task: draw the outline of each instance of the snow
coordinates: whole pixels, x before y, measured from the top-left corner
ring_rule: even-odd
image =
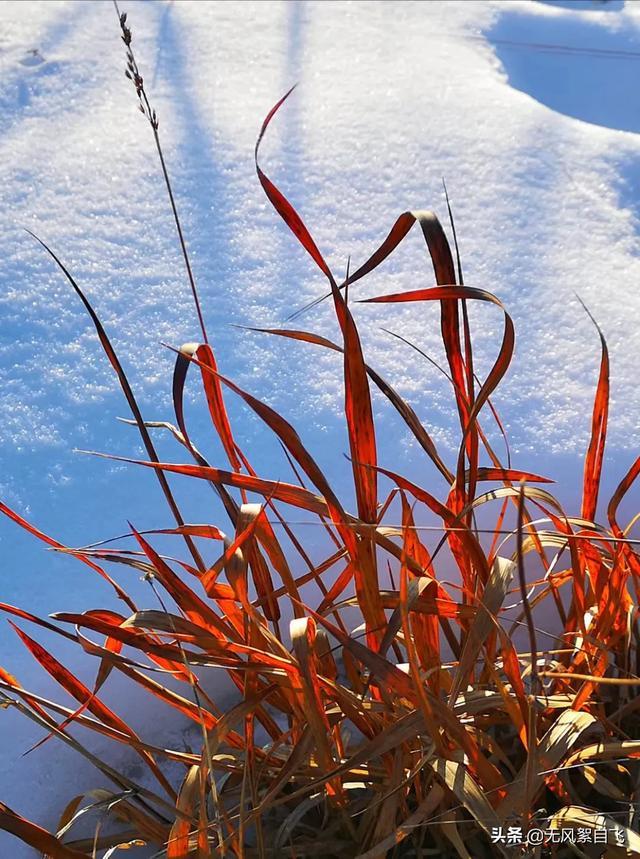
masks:
[[[241,331],[235,325],[274,326],[326,288],[318,273],[267,203],[254,173],[253,144],[265,113],[295,81],[300,84],[272,125],[263,147],[263,167],[295,204],[337,275],[365,259],[405,209],[432,208],[444,215],[443,175],[452,199],[467,283],[495,291],[516,321],[517,356],[497,404],[508,417],[509,432],[521,466],[559,472],[571,481],[563,496],[575,502],[599,358],[598,336],[576,300],[579,294],[602,326],[611,351],[612,397],[608,460],[615,484],[636,452],[640,398],[638,376],[640,110],[636,102],[640,44],[640,7],[637,3],[437,2],[163,2],[127,3],[137,57],[157,113],[209,329],[223,371],[291,417],[340,487],[346,443],[338,420],[341,392],[338,360],[315,349]],[[137,453],[135,433],[114,421],[126,408],[82,307],[42,249],[23,229],[32,229],[58,252],[97,308],[149,418],[170,418],[171,353],[159,343],[177,345],[197,338],[197,326],[151,136],[124,72],[124,54],[111,2],[5,2],[0,5],[0,178],[2,267],[0,297],[0,497],[71,545],[121,533],[129,516],[139,528],[168,524],[152,475],[73,455],[73,447]],[[449,456],[456,440],[450,391],[435,369],[379,330],[390,327],[440,359],[437,310],[360,306],[353,309],[363,327],[366,358],[410,399]],[[54,558],[4,520],[0,525],[0,598],[39,613],[107,604],[105,588],[68,559]],[[51,827],[60,808],[56,770],[77,760],[49,744],[23,760],[18,757],[40,734],[11,713],[1,712],[0,800]],[[355,298],[432,284],[417,231],[382,268],[351,291]],[[52,688],[26,657],[13,632],[1,625],[2,665],[44,694]],[[239,432],[270,475],[286,473],[274,447],[251,417],[234,405]],[[473,308],[481,369],[489,366],[502,323],[496,308]],[[382,458],[401,468],[416,456],[391,416],[382,421]],[[327,302],[294,323],[336,338],[332,309]],[[206,430],[193,390],[190,412],[196,429]],[[94,784],[93,772],[78,765],[77,787]],[[122,714],[144,724],[145,716],[131,700]],[[566,46],[564,51],[532,49],[522,42]],[[159,441],[166,457],[179,458],[170,442]],[[10,856],[23,856],[12,838]]]

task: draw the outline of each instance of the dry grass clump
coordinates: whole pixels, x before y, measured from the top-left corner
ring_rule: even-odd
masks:
[[[282,415],[220,374],[197,306],[204,341],[177,350],[173,385],[175,424],[164,423],[182,448],[184,463],[158,462],[149,431],[106,333],[70,273],[62,269],[86,306],[122,386],[149,455],[146,461],[126,460],[156,471],[177,525],[146,534],[130,529],[137,548],[65,548],[1,504],[2,511],[51,546],[70,553],[109,582],[127,609],[54,614],[52,622],[4,604],[8,614],[63,636],[97,659],[96,682],[89,689],[19,626],[14,628],[43,668],[79,703],[75,711],[25,689],[7,671],[0,670],[0,703],[13,707],[92,761],[114,787],[70,799],[54,835],[0,804],[0,826],[54,859],[113,855],[129,846],[148,845],[155,857],[333,857],[542,855],[591,855],[604,830],[608,857],[640,854],[637,830],[639,652],[636,605],[640,557],[617,514],[640,470],[638,457],[606,506],[606,522],[596,520],[607,423],[609,363],[604,337],[579,516],[566,513],[539,476],[522,472],[496,452],[484,431],[485,418],[502,426],[490,399],[507,371],[514,349],[514,325],[498,297],[465,285],[440,222],[431,212],[404,212],[369,260],[339,285],[301,218],[257,163],[260,142],[287,95],[268,113],[255,147],[258,179],[275,209],[326,277],[343,339],[339,344],[305,331],[277,329],[269,332],[343,354],[345,416],[356,510],[348,510],[297,433]],[[433,287],[370,299],[378,303],[438,302],[452,396],[460,422],[460,446],[455,462],[442,457],[414,409],[366,362],[348,300],[349,287],[369,274],[396,249],[418,221],[436,273]],[[199,726],[201,743],[195,751],[151,746],[101,700],[100,690],[115,671],[149,693]],[[428,488],[379,464],[370,388],[380,390],[435,470]],[[258,476],[237,441],[225,403],[229,395],[240,397],[284,447],[293,477]],[[227,456],[222,465],[210,465],[191,440],[183,414],[183,390],[190,366],[198,369],[213,428]],[[167,482],[171,473],[210,483],[222,502],[226,522],[184,523]],[[476,378],[467,303],[489,301],[504,320],[496,361],[484,380]],[[149,773],[138,781],[114,769],[73,736],[78,724],[135,750]],[[145,96],[125,17],[121,18],[130,74],[155,136],[183,250],[181,230],[158,137],[158,122]],[[155,594],[152,608],[140,608],[104,568],[124,565],[144,574]],[[235,684],[238,700],[224,713],[212,697],[210,675],[223,669]],[[187,557],[170,560],[154,548],[154,532],[186,541]],[[305,542],[310,530],[291,523],[315,521],[325,535],[325,556],[318,564]],[[75,834],[93,812],[99,822],[92,838]],[[522,827],[522,840],[508,842],[509,827]],[[526,834],[544,830],[542,849]],[[169,777],[177,765],[183,772],[181,784]],[[197,296],[185,249],[190,284]]]

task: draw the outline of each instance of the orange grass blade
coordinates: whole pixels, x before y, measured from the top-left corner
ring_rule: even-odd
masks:
[[[232,467],[236,471],[240,471],[240,461],[238,457],[229,419],[225,404],[221,385],[217,377],[218,368],[213,351],[208,344],[184,344],[176,356],[173,380],[173,403],[178,425],[189,447],[192,447],[184,418],[183,401],[184,387],[187,373],[192,357],[196,357],[201,367],[202,380],[211,418]],[[212,372],[207,373],[203,367],[209,368]]]
[[[157,576],[167,591],[190,619],[206,628],[211,630],[214,635],[223,639],[227,636],[233,637],[228,625],[199,597],[181,580],[161,558],[144,538],[130,525],[140,546],[153,565]]]
[[[390,303],[437,300],[446,304],[462,299],[478,300],[494,304],[502,310],[505,324],[501,346],[495,362],[476,397],[467,421],[465,434],[469,432],[469,428],[477,417],[481,409],[506,373],[512,357],[515,343],[515,332],[512,320],[501,301],[492,294],[482,289],[452,285],[434,287],[406,292],[380,296],[364,300],[363,303]],[[464,386],[460,387],[454,376],[455,392],[464,391]]]
[[[408,592],[409,572],[405,562],[401,563],[400,577],[399,601],[400,617],[404,635],[404,645],[406,650],[409,668],[419,706],[422,711],[425,724],[434,746],[435,754],[443,754],[445,749],[437,721],[434,717],[433,709],[426,693],[423,680],[421,676],[421,665],[417,655],[415,629],[411,623],[408,601]],[[416,626],[420,631],[420,627],[428,626],[426,639],[426,643],[431,652],[423,655],[428,663],[440,646],[433,641],[431,617],[418,617]],[[403,504],[403,549],[406,549],[408,535],[412,524],[411,510],[403,493],[401,493]]]
[[[291,90],[271,109],[263,124],[255,146],[255,162],[259,180],[270,202],[327,278],[332,290],[336,312],[344,340],[345,410],[348,428],[359,516],[366,522],[375,522],[377,506],[377,489],[375,432],[366,371],[356,327],[328,266],[301,218],[286,198],[264,173],[258,163],[259,146],[273,117],[291,92]],[[379,630],[385,619],[378,596],[376,557],[372,541],[367,539],[359,543],[353,540],[349,531],[342,526],[341,533],[353,559],[358,561],[354,571],[356,584],[366,624],[368,642],[374,646],[379,642]],[[331,516],[338,528],[344,520],[333,493],[328,494],[324,475],[321,484],[307,472],[308,476],[322,492],[330,507],[334,507],[339,517]],[[287,445],[294,458],[296,453]],[[286,445],[288,440],[280,436]],[[298,460],[303,469],[305,463]]]
[[[363,266],[362,266],[338,288],[328,272],[334,298],[336,302],[340,290],[369,273],[391,254],[407,234],[417,220],[420,225],[432,260],[437,284],[455,284],[456,274],[449,244],[441,225],[434,213],[425,211],[404,212],[400,215],[386,239]],[[464,439],[470,438],[470,453],[475,449],[475,429],[469,416],[469,404],[473,398],[473,387],[468,392],[466,386],[467,377],[460,338],[458,306],[456,302],[441,302],[441,326],[443,341],[454,384],[454,388]],[[470,365],[469,372],[472,381],[473,371]],[[467,356],[470,360],[470,344]],[[464,333],[468,333],[468,324]],[[317,301],[306,307],[313,306]]]
[[[112,711],[75,676],[43,647],[10,621],[11,625],[25,645],[42,667],[74,698],[81,704],[87,703],[87,709],[106,724],[138,741],[139,737],[135,733],[125,722]],[[140,755],[147,764],[158,781],[170,796],[175,796],[173,789],[157,765],[152,755],[144,751],[139,751]]]
[[[417,613],[410,617],[409,613],[415,601],[421,597],[426,601],[435,600],[438,596],[447,598],[446,592],[435,579],[431,557],[426,548],[421,542],[415,529],[415,523],[412,510],[405,493],[401,492],[403,528],[403,562],[401,566],[401,576],[407,576],[405,586],[408,592],[404,600],[400,594],[399,605],[401,616],[406,611],[407,618],[406,623],[411,623],[415,640],[415,649],[422,669],[430,673],[429,684],[434,694],[438,694],[439,685],[439,672],[431,672],[432,668],[439,668],[441,662],[439,628],[439,618],[435,616],[421,615]],[[409,570],[406,564],[406,556],[417,558],[424,567],[424,575],[416,578],[414,573],[409,579]],[[416,588],[412,591],[412,585],[423,582],[425,586]]]
[[[250,407],[274,432],[310,479],[323,494],[332,521],[338,530],[352,558],[357,560],[355,567],[357,587],[372,644],[376,643],[381,628],[385,621],[378,595],[377,580],[375,565],[375,552],[370,540],[358,541],[350,528],[347,515],[318,465],[302,443],[300,438],[292,425],[273,409],[240,388],[234,383],[220,375],[220,380],[240,396]],[[279,490],[283,484],[273,484],[273,497],[283,499]],[[237,486],[238,479],[241,475],[235,475]]]
[[[53,835],[15,812],[3,803],[0,802],[0,829],[12,834],[41,853],[55,859],[87,859],[87,854],[66,846]]]
[[[456,531],[447,531],[450,541],[455,537],[463,546],[470,560],[474,563],[482,581],[486,582],[489,576],[489,569],[486,557],[477,539],[470,529],[466,528],[458,516],[453,513],[450,508],[444,505],[428,492],[405,478],[393,472],[383,468],[379,468],[380,473],[384,474],[401,488],[423,503],[443,520],[444,524]]]
[[[366,301],[372,303],[440,300],[443,306],[462,299],[474,299],[493,303],[502,310],[504,319],[503,336],[498,355],[489,373],[473,401],[473,405],[468,410],[464,392],[464,380],[457,379],[452,365],[452,377],[461,415],[463,434],[456,471],[457,479],[451,491],[448,506],[453,513],[458,514],[463,510],[465,498],[464,463],[467,447],[467,439],[472,438],[477,431],[477,418],[482,408],[507,371],[513,354],[515,342],[515,332],[512,320],[499,299],[487,291],[473,288],[451,285],[381,296]],[[452,534],[449,538],[452,551],[456,558],[466,587],[471,589],[473,585],[471,572],[457,536]],[[448,337],[453,339],[452,328],[452,317],[443,317],[443,323],[450,329]],[[449,344],[453,358],[459,345],[459,335],[456,346]],[[463,364],[461,360],[456,372],[463,373]],[[487,566],[485,557],[483,567]],[[481,581],[486,582],[486,576]]]
[[[454,479],[439,455],[432,439],[413,409],[405,399],[401,397],[391,385],[370,366],[366,364],[365,369],[370,379],[387,398],[405,422],[418,442],[437,467],[448,483],[452,483]],[[280,336],[320,346],[343,354],[344,349],[326,338],[309,332],[284,329],[250,328],[246,330]]]
[[[346,303],[332,279],[331,281],[335,309],[343,335],[344,351],[345,413],[347,424],[357,506],[359,518],[366,523],[372,524],[377,521],[377,460],[375,428],[366,369],[360,341],[354,321]],[[381,632],[386,620],[380,601],[376,551],[371,535],[366,533],[357,545],[357,560],[354,566],[354,580],[366,627],[367,644],[371,647],[378,648],[381,638]]]
[[[165,529],[151,529],[138,533],[145,534],[168,535],[182,535],[186,534],[193,537],[222,541],[225,539],[225,534],[218,528],[212,525],[206,524],[187,524],[175,528]]]
[[[256,530],[256,536],[263,547],[274,569],[278,573],[287,593],[291,597],[294,613],[298,614],[300,597],[298,587],[287,561],[286,556],[267,517],[266,507],[262,506],[257,517]],[[277,598],[270,574],[268,574],[268,578],[262,587],[260,604],[270,611],[271,615],[265,609],[265,615],[271,619],[279,620],[281,614]]]
[[[160,644],[139,630],[122,626],[118,623],[108,619],[97,617],[89,612],[83,614],[69,613],[56,613],[56,618],[62,621],[86,628],[102,634],[108,635],[150,656],[154,655],[171,663],[176,663],[181,657],[180,652],[172,645]],[[230,668],[238,668],[238,661],[227,656],[231,652],[227,647],[227,655],[203,656],[194,652],[184,652],[190,664],[215,664]],[[232,643],[234,639],[230,636],[228,642]],[[221,653],[223,648],[221,641]]]
[[[608,348],[602,331],[591,314],[583,303],[585,310],[598,331],[601,344],[601,362],[593,409],[591,435],[584,467],[584,480],[581,517],[593,521],[596,513],[607,430],[609,399],[609,359]]]

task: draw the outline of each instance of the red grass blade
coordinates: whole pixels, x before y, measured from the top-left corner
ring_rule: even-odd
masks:
[[[438,300],[444,303],[462,299],[472,299],[493,303],[501,309],[504,315],[505,325],[502,343],[497,357],[491,370],[477,395],[467,421],[467,428],[475,421],[481,409],[506,373],[512,357],[515,341],[515,332],[512,320],[499,299],[485,290],[475,288],[455,286],[443,287],[439,286],[426,289],[388,295],[368,299],[363,303],[394,303],[412,301],[423,301]],[[456,391],[464,391],[464,386],[460,387],[456,382]]]
[[[72,555],[95,571],[112,586],[120,599],[134,612],[137,610],[135,605],[128,595],[103,569],[81,554],[74,552],[43,532],[39,530],[2,502],[0,502],[0,512],[15,522],[21,527],[48,545],[57,549],[64,550]]]
[[[477,481],[499,481],[507,483],[525,481],[529,483],[553,483],[555,481],[547,477],[514,469],[500,468],[478,467],[476,477]]]
[[[195,477],[229,486],[233,486],[255,492],[266,498],[271,497],[293,506],[326,516],[329,516],[329,506],[324,498],[298,486],[277,481],[268,480],[234,472],[230,472],[215,468],[196,465],[151,462],[112,455],[93,453],[106,458],[152,468],[172,473]]]
[[[329,280],[333,283],[333,277],[330,270],[307,228],[298,214],[286,198],[263,172],[259,165],[258,160],[259,147],[266,131],[273,117],[295,88],[292,87],[276,104],[269,112],[262,125],[255,147],[255,162],[258,178],[268,198],[276,210],[299,241]]]
[[[438,219],[432,211],[406,211],[399,216],[385,239],[368,260],[353,273],[349,275],[348,279],[337,288],[341,290],[354,283],[374,270],[397,248],[416,222],[420,224],[435,270],[444,279],[438,282],[455,284],[455,272],[449,246]],[[333,295],[329,292],[294,313],[292,317],[297,316]]]
[[[60,635],[72,641],[75,641],[75,637],[66,631],[59,628],[47,621],[21,609],[5,603],[0,603],[0,610],[12,615],[36,624],[50,631]]]
[[[449,343],[452,378],[461,416],[463,433],[456,472],[457,479],[450,496],[449,506],[456,513],[460,513],[465,504],[465,492],[464,469],[465,453],[469,454],[471,465],[470,486],[475,482],[474,456],[475,442],[468,448],[467,441],[474,438],[477,431],[477,419],[481,410],[506,373],[513,355],[515,343],[515,332],[513,321],[500,300],[486,290],[452,285],[431,288],[377,297],[366,301],[376,303],[439,300],[443,306],[459,300],[473,299],[493,303],[503,312],[504,322],[503,336],[498,355],[490,371],[476,396],[471,398],[465,391],[464,380],[457,379],[451,361],[457,362],[456,354],[459,347],[459,335],[456,343]],[[461,569],[464,578],[469,579],[470,571],[464,567],[464,558],[459,556],[463,563]],[[463,373],[463,363],[460,358],[461,363],[456,372]],[[450,328],[451,318],[446,317],[446,323]],[[453,337],[452,330],[448,336]]]
[[[458,515],[454,514],[450,508],[440,502],[425,490],[403,477],[393,472],[383,468],[379,468],[380,473],[384,474],[396,483],[398,487],[409,493],[415,498],[423,503],[444,521],[444,525],[456,530],[447,533],[453,549],[455,545],[454,540],[459,542],[463,546],[468,559],[474,564],[482,582],[486,582],[489,576],[489,570],[486,556],[472,531],[464,526]]]

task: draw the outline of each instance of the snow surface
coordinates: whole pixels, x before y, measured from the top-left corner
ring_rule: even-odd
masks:
[[[608,461],[615,484],[635,454],[638,442],[640,158],[640,104],[637,99],[640,41],[640,4],[615,2],[158,2],[127,2],[136,53],[155,107],[207,319],[222,370],[281,410],[297,424],[340,488],[346,443],[338,418],[341,395],[339,360],[316,350],[240,331],[233,325],[275,325],[326,288],[322,278],[266,202],[252,166],[255,135],[268,108],[297,80],[300,86],[276,119],[263,145],[263,166],[299,209],[337,275],[365,259],[404,209],[432,208],[444,215],[443,175],[453,203],[467,284],[489,288],[504,301],[518,328],[517,356],[497,403],[505,413],[518,464],[567,475],[564,497],[575,502],[599,358],[599,339],[575,297],[581,296],[604,329],[612,356],[612,397]],[[57,251],[94,303],[125,364],[148,418],[170,418],[171,355],[159,342],[175,345],[197,338],[197,328],[149,128],[138,113],[111,2],[5,2],[0,4],[0,197],[2,202],[0,292],[0,496],[62,540],[75,545],[123,532],[128,517],[140,528],[169,525],[152,475],[72,454],[75,447],[138,453],[135,432],[115,422],[127,409],[81,305],[41,248],[23,229],[34,230]],[[367,358],[411,400],[446,453],[456,444],[450,390],[436,371],[379,329],[397,330],[439,360],[437,309],[359,307]],[[110,604],[103,584],[69,560],[53,556],[7,521],[0,523],[0,598],[40,613]],[[98,783],[92,770],[50,743],[22,760],[19,756],[41,733],[9,711],[0,714],[0,800],[52,827],[62,806],[60,783],[75,766],[75,792]],[[353,298],[432,284],[417,232],[382,268],[352,291]],[[1,664],[42,694],[58,695],[4,623],[0,626]],[[286,475],[276,448],[247,413],[233,407],[240,434],[270,476]],[[489,365],[502,322],[495,308],[473,308],[481,370]],[[415,455],[394,419],[383,416],[382,459],[402,468]],[[330,305],[326,303],[295,324],[336,337]],[[141,728],[150,718],[137,700],[129,698],[121,713]],[[0,856],[28,857],[16,841],[0,833]],[[189,493],[183,500],[199,521],[210,496]],[[192,395],[191,419],[204,432],[205,421]],[[523,42],[568,46],[563,52],[523,46]],[[179,459],[171,443],[159,441],[164,456]],[[90,683],[94,664],[80,668]]]

